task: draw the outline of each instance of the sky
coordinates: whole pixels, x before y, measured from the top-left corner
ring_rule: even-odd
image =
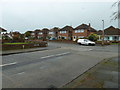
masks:
[[[115,21],[110,22],[112,13],[118,9],[117,7],[111,8],[112,4],[118,0],[115,0],[75,0],[2,0],[0,4],[1,8],[0,17],[0,27],[1,27],[5,28],[8,32],[11,31],[18,31],[22,33],[23,33],[26,31],[30,30],[32,31],[36,29],[41,29],[46,28],[50,29],[54,27],[58,27],[61,28],[67,25],[69,25],[73,27],[74,28],[82,24],[82,23],[87,24],[91,23],[91,26],[97,30],[102,30],[103,28],[102,24],[103,26],[102,20],[106,21],[105,22],[105,28],[106,28],[112,25],[113,26],[117,28],[118,28],[118,24],[117,20]]]

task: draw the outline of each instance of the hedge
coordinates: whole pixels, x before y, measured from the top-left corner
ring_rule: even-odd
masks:
[[[38,42],[40,43],[36,43],[24,44],[2,44],[2,50],[10,50],[23,49],[32,48],[43,47],[47,47],[47,42]]]

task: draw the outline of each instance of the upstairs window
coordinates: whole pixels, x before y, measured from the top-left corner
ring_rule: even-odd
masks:
[[[49,32],[49,34],[53,34],[53,32]]]
[[[74,33],[79,33],[84,32],[84,29],[79,29],[74,31],[76,32]]]
[[[66,31],[60,31],[60,33],[66,33]]]
[[[35,33],[31,33],[31,35],[35,35]]]
[[[39,31],[39,35],[42,35],[44,33],[40,32]]]

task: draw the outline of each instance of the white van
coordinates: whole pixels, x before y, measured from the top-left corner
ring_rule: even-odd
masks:
[[[78,39],[77,43],[81,45],[95,45],[95,42],[91,41],[87,39]]]

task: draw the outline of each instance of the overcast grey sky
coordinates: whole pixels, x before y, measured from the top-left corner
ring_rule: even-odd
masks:
[[[16,0],[6,0],[0,4],[2,4],[2,18],[2,22],[0,23],[2,27],[8,30],[8,32],[12,30],[15,31],[24,32],[28,30],[32,30],[46,28],[51,29],[49,28],[58,27],[62,28],[66,25],[71,25],[74,27],[75,27],[83,23],[87,24],[91,23],[91,26],[96,29],[98,30],[102,29],[102,19],[106,20],[105,21],[105,28],[110,26],[112,25],[116,27],[118,27],[118,25],[117,21],[110,22],[111,16],[113,11],[118,9],[116,8],[118,7],[112,8],[111,9],[111,5],[117,0],[113,0],[113,2],[110,2],[109,0],[106,2],[100,2],[102,1],[94,2],[96,1],[90,2],[82,2],[74,0],[67,1],[69,0],[62,1],[64,0],[59,1],[51,0],[43,2],[44,0],[40,2],[41,1],[33,0],[29,0],[31,1],[25,0],[27,1],[20,0],[22,1]]]

